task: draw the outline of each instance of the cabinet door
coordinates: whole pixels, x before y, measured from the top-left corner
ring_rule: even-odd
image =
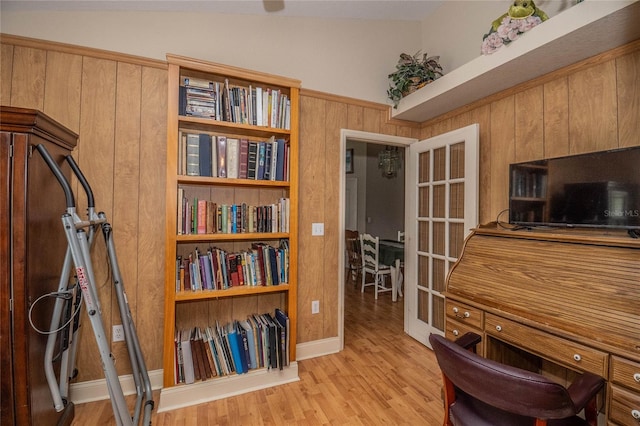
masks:
[[[10,310],[5,308],[9,306],[11,297],[10,284],[10,214],[9,209],[10,183],[10,154],[11,134],[3,131],[0,135],[0,302],[2,307],[0,314],[0,424],[12,425],[15,421],[15,404],[13,384],[12,366],[13,362],[12,355],[13,342],[11,332],[11,315]]]
[[[24,260],[28,267],[25,273],[25,282],[15,284],[25,286],[25,315],[39,297],[58,290],[61,271],[67,246],[67,242],[61,218],[66,209],[65,195],[60,185],[41,156],[36,150],[26,146],[26,164],[27,172],[25,212],[24,216],[26,221],[24,231],[25,244],[22,253],[26,256]],[[57,424],[61,414],[55,411],[43,367],[47,336],[39,333],[29,325],[29,321],[25,318],[23,324],[28,347],[29,402],[30,406],[31,422],[38,425]],[[48,297],[43,299],[33,307],[31,320],[38,329],[49,330],[54,304],[53,298]],[[45,143],[49,152],[69,180],[71,171],[63,157],[70,152],[56,144],[48,142],[33,135],[29,141],[34,144]],[[54,371],[59,371],[60,366],[54,362]]]
[[[43,425],[56,424],[61,415],[55,411],[43,367],[47,336],[39,333],[31,326],[28,316],[29,310],[41,296],[57,291],[67,243],[60,217],[66,210],[65,196],[56,179],[40,155],[30,148],[36,144],[45,143],[51,155],[69,178],[69,168],[63,160],[68,151],[57,145],[46,141],[36,136],[23,133],[13,133],[11,205],[11,290],[13,297],[13,313],[12,348],[15,412],[16,424],[23,425],[34,424]],[[33,325],[41,330],[49,330],[54,303],[52,298],[43,297],[33,308],[31,318]],[[60,366],[54,365],[54,371],[58,371]]]

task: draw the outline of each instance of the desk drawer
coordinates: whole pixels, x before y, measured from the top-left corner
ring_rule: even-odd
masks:
[[[638,426],[640,423],[640,395],[629,392],[612,384],[611,389],[611,395],[609,419],[622,426]]]
[[[457,301],[446,299],[446,313],[447,317],[454,319],[469,326],[481,329],[483,321],[483,311]]]
[[[640,363],[633,362],[616,356],[612,356],[611,361],[611,381],[616,384],[626,387],[636,392],[640,393]]]
[[[542,357],[579,371],[587,371],[607,378],[608,354],[594,349],[550,334],[488,313],[485,319],[485,333]]]
[[[469,325],[455,320],[450,317],[447,317],[446,322],[446,333],[445,337],[450,340],[454,340],[468,332],[473,332],[482,336],[482,331],[476,328]],[[478,354],[484,356],[484,350],[483,352],[484,343],[484,339],[477,345],[476,350]]]

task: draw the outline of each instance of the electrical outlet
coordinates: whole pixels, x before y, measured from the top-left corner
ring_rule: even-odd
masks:
[[[113,325],[112,328],[112,341],[115,342],[120,342],[125,340],[123,325]]]
[[[312,314],[318,314],[320,311],[320,304],[319,300],[315,300],[313,301],[312,302]]]

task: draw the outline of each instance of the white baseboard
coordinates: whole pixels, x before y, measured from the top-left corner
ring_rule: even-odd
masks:
[[[109,395],[107,386],[106,379],[100,379],[76,383],[72,383],[69,388],[70,398],[74,404],[78,404],[102,400],[109,399]],[[136,393],[135,383],[132,375],[119,376],[120,383],[124,394],[129,395]],[[162,388],[163,378],[163,369],[148,372],[151,385],[153,390]]]
[[[296,344],[296,358],[298,361],[308,359],[340,352],[342,349],[340,340],[338,337],[323,339],[304,343]]]
[[[198,382],[190,385],[183,385],[162,389],[158,406],[158,413],[221,399],[292,382],[299,381],[297,361],[282,370],[268,370],[264,368],[244,374],[228,376],[210,380]]]

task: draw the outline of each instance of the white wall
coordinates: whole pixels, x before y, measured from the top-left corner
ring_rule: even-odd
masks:
[[[405,161],[404,148],[400,148],[402,155],[402,165],[396,178],[386,178],[382,176],[378,166],[378,153],[386,148],[385,145],[369,143],[366,148],[366,163],[367,173],[366,202],[365,212],[367,217],[366,232],[384,239],[396,240],[398,230],[404,230],[405,196]]]
[[[432,15],[422,22],[422,52],[427,53],[431,56],[440,56],[440,62],[446,73],[472,60],[481,55],[480,50],[484,34],[488,33],[493,21],[507,12],[513,1],[497,0],[450,0],[444,2]],[[535,0],[536,6],[547,14],[551,18],[567,8],[576,4],[576,0]]]
[[[358,182],[358,199],[357,203],[358,207],[357,214],[357,230],[360,232],[366,232],[366,203],[367,197],[366,190],[368,181],[367,176],[367,143],[358,141],[348,140],[346,142],[346,149],[354,149],[354,155],[353,159],[354,167],[354,174],[349,176],[356,178]]]
[[[0,32],[108,50],[163,60],[168,52],[300,79],[304,88],[387,104],[388,74],[394,71],[400,53],[414,54],[419,51],[440,56],[445,74],[479,56],[482,37],[489,29],[491,22],[508,10],[511,0],[447,0],[424,22],[296,18],[283,16],[227,15],[210,13],[118,11],[62,11],[38,10],[38,2],[30,2],[28,10],[15,9],[15,1],[10,8],[0,1]],[[551,17],[575,4],[576,0],[538,0],[537,5]]]
[[[381,103],[387,103],[388,74],[393,72],[400,52],[420,50],[420,22],[392,21],[339,20],[243,15],[224,15],[208,13],[116,11],[102,12],[78,11],[19,11],[1,10],[0,29],[4,33],[90,47],[164,60],[167,52],[299,79],[305,88]]]

